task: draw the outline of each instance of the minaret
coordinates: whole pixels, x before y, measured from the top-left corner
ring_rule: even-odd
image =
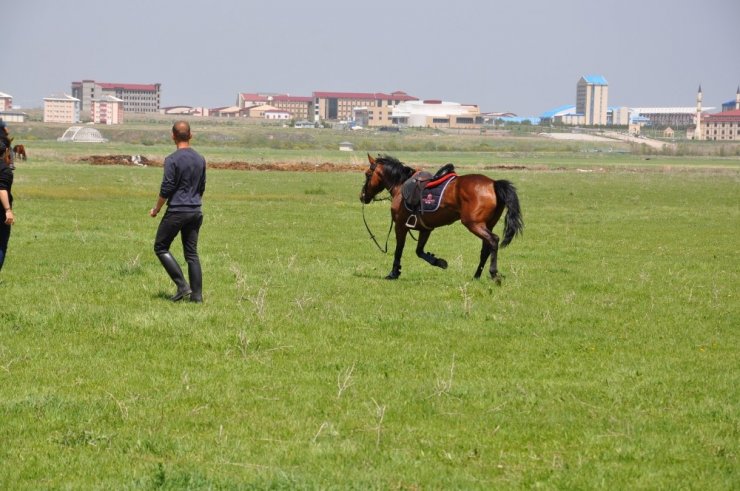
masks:
[[[735,108],[735,110],[740,110],[740,85],[739,85],[736,93]]]
[[[701,126],[701,114],[702,110],[701,106],[702,100],[702,92],[701,85],[699,85],[696,101],[697,101],[696,112],[696,124],[694,136],[694,140],[704,140]]]

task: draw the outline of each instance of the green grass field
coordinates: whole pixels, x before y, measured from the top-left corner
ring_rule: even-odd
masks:
[[[428,249],[451,263],[446,272],[425,264],[408,244],[399,281],[384,281],[393,257],[379,253],[363,228],[359,199],[362,173],[209,171],[200,250],[204,273],[204,305],[170,304],[165,298],[175,290],[151,250],[158,219],[148,217],[162,174],[158,168],[88,166],[74,163],[76,154],[139,153],[162,159],[171,146],[68,146],[40,140],[29,149],[33,160],[19,164],[14,185],[16,221],[0,282],[0,489],[737,489],[740,484],[739,302],[740,164],[737,159],[643,158],[579,153],[487,155],[389,152],[409,162],[462,162],[466,172],[489,164],[514,163],[535,168],[484,170],[493,177],[510,179],[517,185],[527,230],[498,256],[504,284],[471,280],[481,244],[458,223],[434,232]],[[211,160],[253,160],[262,150],[237,151],[205,146],[198,148]],[[388,229],[388,202],[368,206],[368,222],[379,236]],[[311,153],[269,153],[272,160],[310,159]]]

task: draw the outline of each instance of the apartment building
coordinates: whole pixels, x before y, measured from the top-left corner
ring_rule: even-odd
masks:
[[[44,104],[43,121],[51,123],[68,123],[72,124],[80,122],[80,100],[68,94],[53,95],[44,99]]]
[[[72,95],[81,101],[81,112],[85,115],[91,114],[92,100],[99,100],[104,96],[113,96],[123,101],[123,111],[133,113],[148,113],[159,112],[161,96],[161,84],[157,83],[153,84],[104,83],[92,80],[83,80],[79,82],[72,82]]]
[[[99,99],[92,99],[91,116],[93,122],[97,124],[106,124],[110,125],[123,123],[123,117],[124,113],[123,104],[123,100],[107,94]]]
[[[583,116],[583,124],[588,125],[607,125],[608,99],[608,83],[604,77],[600,75],[588,75],[581,77],[577,84],[576,107],[576,114]]]

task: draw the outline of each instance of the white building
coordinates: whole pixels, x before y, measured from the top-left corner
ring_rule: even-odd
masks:
[[[413,100],[401,102],[392,110],[391,119],[392,124],[396,125],[414,127],[453,128],[460,128],[477,127],[483,123],[483,118],[477,105],[469,105],[452,102],[447,102],[436,100]]]
[[[76,123],[80,122],[80,100],[67,94],[59,94],[44,99],[44,112],[43,121],[55,123]]]

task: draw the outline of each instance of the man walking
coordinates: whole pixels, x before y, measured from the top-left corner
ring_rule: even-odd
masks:
[[[186,121],[177,121],[172,128],[172,137],[177,149],[165,159],[163,177],[156,205],[150,211],[150,217],[156,217],[163,205],[167,202],[167,210],[158,227],[154,245],[154,252],[177,287],[177,292],[169,299],[176,302],[188,297],[191,302],[202,302],[202,274],[197,249],[198,237],[203,218],[201,210],[202,198],[206,183],[206,163],[204,158],[190,146],[191,135],[190,126]],[[188,267],[189,282],[185,280],[182,270],[169,249],[178,233],[180,233],[185,257]]]

